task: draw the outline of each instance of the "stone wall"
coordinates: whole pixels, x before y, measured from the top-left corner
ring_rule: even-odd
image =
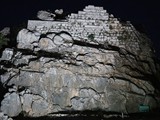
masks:
[[[110,43],[110,40],[112,44],[119,45],[119,43],[116,35],[114,36],[113,37],[110,33],[110,27],[112,24],[112,32],[118,31],[116,26],[121,26],[118,20],[116,19],[112,19],[113,17],[112,15],[110,20],[113,22],[109,22],[109,14],[101,7],[97,7],[89,5],[90,6],[86,6],[86,7],[83,11],[79,11],[78,14],[73,14],[69,15],[67,20],[65,21],[45,21],[29,20],[28,23],[28,29],[33,30],[35,30],[41,33],[54,32],[66,31],[71,34],[71,36],[75,39],[80,40],[84,39],[84,40],[88,39],[88,36],[92,34],[94,34],[94,39],[95,39],[100,42],[104,42],[108,40]]]

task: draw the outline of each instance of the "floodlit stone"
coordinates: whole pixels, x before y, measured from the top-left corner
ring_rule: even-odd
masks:
[[[34,42],[38,42],[38,41],[40,37],[40,36],[35,35],[34,33],[26,29],[22,29],[18,34],[17,36],[17,40],[18,44],[17,47],[20,49],[29,49],[33,50],[34,46],[33,44]]]
[[[10,27],[6,27],[0,31],[1,34],[5,36],[10,34]]]
[[[1,58],[0,59],[0,60],[4,60],[9,61],[12,59],[13,53],[13,49],[7,48],[3,51]]]
[[[5,114],[6,114],[11,117],[16,116],[22,111],[20,97],[19,99],[19,95],[14,92],[13,93],[7,96],[2,100],[1,105],[1,111]]]
[[[41,50],[49,51],[54,49],[55,47],[56,49],[56,46],[51,39],[45,38],[41,38],[39,41],[39,46]]]
[[[58,36],[55,36],[53,40],[56,45],[58,46],[63,45],[64,41],[63,38],[57,35]]]
[[[54,20],[55,14],[45,11],[41,11],[43,10],[39,11],[37,14],[37,17],[42,20]]]
[[[22,29],[17,36],[17,48],[14,52],[12,49],[5,49],[0,59],[3,64],[0,66],[2,69],[0,80],[4,87],[8,85],[9,91],[4,96],[4,98],[1,103],[1,111],[9,116],[16,116],[21,112],[25,113],[26,116],[37,117],[50,115],[50,113],[55,113],[72,111],[99,110],[110,112],[132,113],[139,112],[138,105],[143,104],[149,106],[152,110],[159,106],[155,103],[160,101],[159,100],[154,91],[159,92],[157,86],[158,81],[157,76],[159,64],[157,64],[153,56],[152,51],[146,37],[137,31],[130,23],[122,24],[113,16],[108,14],[102,7],[96,7],[91,5],[86,7],[83,11],[79,11],[78,14],[72,14],[64,21],[47,21],[51,18],[44,15],[50,15],[50,13],[43,12],[45,20],[43,21],[33,21],[29,20],[28,27],[31,30]],[[14,90],[11,86],[14,86]]]
[[[55,13],[59,15],[63,14],[63,9],[57,9],[56,8]]]

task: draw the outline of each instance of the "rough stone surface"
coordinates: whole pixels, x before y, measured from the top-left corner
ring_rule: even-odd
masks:
[[[3,112],[0,112],[0,120],[12,120],[14,119],[10,118],[6,115],[5,116]]]
[[[13,53],[13,49],[7,48],[6,48],[2,54],[1,58],[0,59],[2,61],[7,60],[5,61],[10,61],[12,59]]]
[[[18,94],[14,92],[8,95],[2,100],[1,105],[1,112],[2,110],[4,114],[6,114],[11,117],[16,116],[22,111],[20,98]]]
[[[23,111],[25,111],[28,115],[33,116],[41,116],[46,114],[50,111],[48,111],[49,107],[49,103],[47,103],[45,99],[37,95],[29,94],[25,94],[20,98],[23,99],[23,107],[22,105],[23,109],[22,107]]]
[[[75,40],[68,32],[62,32],[41,34],[36,31],[31,31],[26,29],[22,29],[17,36],[18,45],[16,50],[9,50],[13,52],[12,57],[8,57],[2,54],[1,63],[2,61],[1,67],[4,72],[1,76],[0,82],[6,87],[10,87],[8,92],[4,97],[1,103],[1,111],[9,116],[16,116],[22,111],[28,116],[41,116],[48,115],[51,113],[66,111],[72,111],[97,110],[130,113],[138,112],[140,104],[149,105],[152,110],[157,107],[159,102],[157,98],[156,92],[158,92],[158,87],[156,86],[159,81],[155,76],[158,70],[150,47],[145,36],[136,31],[131,34],[139,37],[134,37],[134,39],[138,44],[140,49],[137,49],[130,47],[132,42],[128,41],[122,46],[114,45],[107,42],[107,39],[103,44],[95,39],[94,42],[86,40]],[[4,49],[3,54],[7,54],[8,49]]]
[[[39,11],[37,14],[37,17],[42,20],[54,20],[55,14],[45,11],[41,11],[43,10]]]
[[[55,15],[56,14],[60,15],[63,14],[63,9],[56,9],[55,11]]]
[[[35,34],[37,33],[34,34],[30,31],[26,29],[22,29],[19,33],[17,37],[17,40],[19,44],[18,43],[18,48],[21,49],[31,49],[31,50],[35,47],[33,46],[37,46],[33,43],[35,42],[35,43],[39,40],[40,36],[38,35]]]

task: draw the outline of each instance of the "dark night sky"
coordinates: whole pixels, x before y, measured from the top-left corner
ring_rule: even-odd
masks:
[[[126,21],[130,21],[134,25],[139,25],[143,26],[144,29],[149,38],[151,38],[158,54],[159,54],[160,57],[160,37],[159,33],[160,23],[160,9],[159,5],[158,0],[0,0],[0,29],[1,29],[6,26],[18,25],[19,24],[25,21],[25,23],[28,19],[32,19],[36,17],[36,15],[37,11],[42,10],[48,10],[53,11],[56,9],[60,9],[60,8],[64,9],[64,12],[68,12],[68,13],[72,12],[77,13],[77,11],[82,10],[85,6],[90,4],[91,5],[101,6],[105,9],[111,14],[112,14],[116,17]]]

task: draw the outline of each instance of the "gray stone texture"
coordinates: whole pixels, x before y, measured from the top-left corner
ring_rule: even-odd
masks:
[[[0,66],[7,71],[0,76],[1,83],[5,86],[9,85],[10,86],[14,84],[17,89],[10,88],[8,93],[4,97],[1,103],[1,111],[9,116],[16,116],[21,112],[25,113],[28,116],[43,116],[52,113],[64,111],[91,110],[113,111],[116,112],[130,113],[139,112],[138,106],[141,104],[149,105],[151,109],[158,107],[156,93],[157,89],[153,84],[156,80],[153,81],[154,75],[158,72],[151,49],[147,43],[146,38],[136,30],[131,34],[138,37],[133,37],[141,49],[132,48],[132,41],[128,41],[122,46],[116,46],[107,42],[103,43],[98,41],[90,42],[83,40],[77,40],[72,38],[72,36],[66,33],[59,32],[55,33],[46,33],[42,38],[42,34],[35,31],[31,31],[27,29],[22,29],[17,36],[17,43],[18,41],[17,50],[13,55],[12,49],[5,49],[0,60],[1,61],[5,60],[7,63],[9,60],[11,65],[8,67],[6,63]],[[141,43],[141,40],[146,41],[146,45]]]
[[[2,110],[4,114],[6,114],[11,117],[16,116],[22,111],[20,98],[18,94],[14,92],[6,96],[5,97],[1,103],[1,112]]]
[[[38,18],[42,20],[54,20],[55,14],[45,11],[41,10],[42,11],[38,11],[37,15],[37,19]]]

